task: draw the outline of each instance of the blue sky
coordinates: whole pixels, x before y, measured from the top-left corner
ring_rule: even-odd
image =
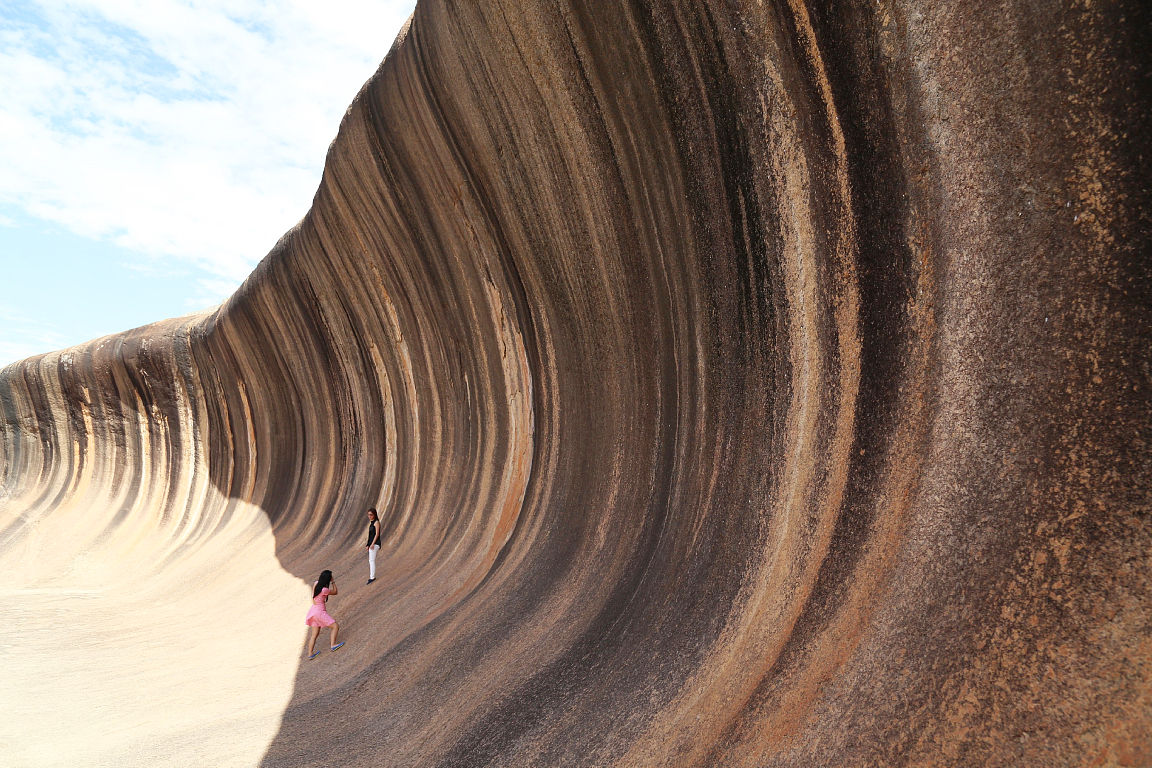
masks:
[[[413,7],[414,1],[191,0],[0,0],[0,364],[217,304],[232,292],[278,239],[307,211],[321,173],[324,156],[348,103],[381,61]]]

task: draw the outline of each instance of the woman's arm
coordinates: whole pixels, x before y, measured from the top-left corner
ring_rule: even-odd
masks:
[[[371,546],[376,546],[380,544],[381,529],[381,525],[379,519],[374,522],[375,531],[375,535]]]
[[[336,583],[335,583],[334,579],[330,582],[329,589],[329,595],[334,596],[338,594]]]

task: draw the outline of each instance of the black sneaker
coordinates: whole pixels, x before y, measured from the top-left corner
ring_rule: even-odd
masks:
[[[375,580],[374,578],[367,580],[367,584],[370,584],[374,582]]]

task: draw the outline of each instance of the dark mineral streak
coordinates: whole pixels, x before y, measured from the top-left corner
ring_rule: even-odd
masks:
[[[1152,619],[1149,472],[1150,7],[1144,2],[533,2],[422,0],[411,22],[343,118],[311,210],[224,305],[208,316],[166,322],[7,367],[1,375],[3,519],[0,548],[13,548],[72,494],[98,486],[190,546],[211,537],[239,501],[258,505],[270,519],[282,568],[311,583],[321,568],[360,574],[365,508],[380,507],[385,538],[376,585],[348,587],[337,612],[350,641],[339,666],[304,663],[264,766],[639,766],[1152,765]],[[129,513],[93,517],[92,548]]]

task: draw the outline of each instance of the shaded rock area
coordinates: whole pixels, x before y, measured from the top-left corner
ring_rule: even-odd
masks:
[[[641,766],[1152,765],[1152,628],[1149,430],[1150,11],[1147,3],[669,1],[606,3],[425,0],[342,121],[311,210],[222,307],[4,368],[0,561],[9,564],[63,509],[86,523],[57,557],[113,558],[151,546],[161,573],[177,549],[194,553],[249,504],[268,516],[279,567],[309,584],[328,566],[343,587],[333,605],[347,648],[298,667],[280,727],[254,758],[266,766]],[[364,510],[379,507],[385,534],[376,584],[364,586]],[[196,587],[242,600],[259,586],[204,578]],[[221,720],[230,704],[201,692]]]

